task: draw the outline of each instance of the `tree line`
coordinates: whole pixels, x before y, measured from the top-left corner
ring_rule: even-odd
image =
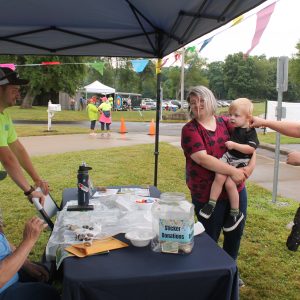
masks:
[[[23,101],[21,105],[25,108],[33,105],[46,105],[49,99],[58,104],[58,94],[60,90],[72,96],[82,87],[98,79],[103,84],[113,87],[119,92],[141,93],[143,97],[156,99],[156,81],[155,64],[151,59],[143,72],[137,73],[133,70],[130,58],[91,57],[49,56],[26,56],[0,55],[0,63],[13,63],[20,66],[16,68],[22,77],[30,79],[29,87],[23,87]],[[220,61],[209,63],[196,52],[186,52],[184,73],[185,87],[185,94],[191,86],[202,85],[208,86],[214,93],[218,99],[234,99],[238,97],[247,97],[253,100],[277,99],[276,83],[277,65],[277,57],[267,59],[265,55],[257,56],[250,56],[245,59],[242,53],[236,53],[227,56],[224,61]],[[296,46],[297,52],[289,61],[289,72],[288,91],[284,93],[284,101],[300,101],[300,42]],[[180,99],[180,86],[181,66],[176,66],[162,67],[162,86],[164,99]],[[57,61],[68,64],[39,66],[32,67],[21,65],[36,64],[47,61]],[[85,63],[98,62],[104,64],[103,75]]]

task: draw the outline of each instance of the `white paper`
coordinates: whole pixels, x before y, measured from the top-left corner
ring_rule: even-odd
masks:
[[[96,191],[92,198],[98,198],[104,196],[113,195],[118,193],[118,189],[106,189],[106,191]]]
[[[198,222],[194,224],[194,236],[198,235],[204,232],[205,230],[205,229],[202,223],[198,221]]]

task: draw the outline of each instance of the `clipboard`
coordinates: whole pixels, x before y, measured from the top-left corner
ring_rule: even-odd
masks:
[[[56,203],[50,194],[50,192],[45,198],[44,207],[41,206],[37,199],[32,199],[35,207],[36,208],[39,215],[48,225],[51,230],[53,229],[54,225],[52,221],[51,220],[52,217],[56,216],[57,212],[60,210]],[[35,190],[37,191],[41,191],[41,189],[39,187]]]

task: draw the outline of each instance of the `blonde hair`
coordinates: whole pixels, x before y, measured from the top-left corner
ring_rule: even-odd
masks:
[[[191,118],[195,117],[194,116],[191,110],[190,105],[190,98],[193,94],[193,96],[196,96],[200,99],[198,100],[203,99],[204,101],[204,105],[205,109],[208,114],[213,115],[216,113],[217,107],[217,102],[212,92],[207,87],[203,86],[197,86],[192,88],[191,88],[188,94],[187,99],[189,106],[188,110]]]
[[[252,116],[253,110],[253,103],[247,98],[239,98],[237,99],[232,101],[229,107],[229,114],[237,109],[238,109],[244,113],[249,117]]]

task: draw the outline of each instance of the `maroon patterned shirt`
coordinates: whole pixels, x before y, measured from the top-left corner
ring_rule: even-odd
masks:
[[[209,198],[211,186],[215,177],[215,173],[202,167],[191,159],[190,155],[199,151],[206,150],[207,154],[211,155],[219,159],[227,150],[225,143],[230,137],[230,132],[232,129],[229,122],[229,118],[224,116],[216,116],[216,131],[211,131],[206,129],[194,119],[187,123],[182,129],[181,144],[186,160],[186,182],[193,196],[197,198],[199,202],[207,202]],[[223,190],[219,198],[220,199],[229,199],[223,186]],[[238,191],[240,191],[244,188],[244,184],[242,184],[238,187]]]

